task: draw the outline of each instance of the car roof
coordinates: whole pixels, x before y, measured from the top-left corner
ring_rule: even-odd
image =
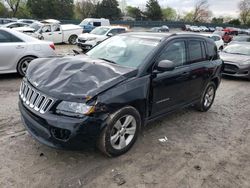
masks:
[[[192,37],[205,39],[206,40],[212,40],[204,36],[198,34],[190,33],[184,33],[186,32],[178,33],[164,33],[160,32],[162,33],[156,32],[129,32],[127,33],[122,34],[120,35],[127,36],[135,36],[139,38],[153,39],[158,40],[163,40],[173,36],[185,37],[189,37],[192,38]]]

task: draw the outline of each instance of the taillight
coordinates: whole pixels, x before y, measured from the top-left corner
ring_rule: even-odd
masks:
[[[48,45],[54,50],[55,50],[55,45],[53,44]]]

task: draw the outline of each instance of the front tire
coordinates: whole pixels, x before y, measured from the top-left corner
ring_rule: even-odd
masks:
[[[106,155],[110,157],[113,157],[121,155],[125,153],[130,150],[130,149],[134,144],[137,139],[138,135],[141,125],[141,118],[139,113],[135,108],[131,107],[126,107],[119,110],[110,116],[110,117],[107,124],[108,124],[103,130],[99,138],[98,144],[98,148]]]
[[[216,89],[217,89],[215,84],[214,82],[210,82],[205,89],[202,96],[200,100],[196,105],[196,109],[199,111],[203,112],[207,112],[211,107],[213,104],[215,97],[216,93]]]
[[[30,56],[29,56],[22,58],[18,63],[17,67],[17,71],[19,75],[23,77],[24,75],[25,77],[26,72],[31,61],[35,59],[37,57]]]

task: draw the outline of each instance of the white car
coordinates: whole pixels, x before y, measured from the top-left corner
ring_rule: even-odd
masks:
[[[200,32],[202,30],[197,26],[191,26],[190,29],[190,31],[195,32]]]
[[[55,47],[53,43],[49,42],[41,41],[25,34],[16,31],[12,29],[6,28],[0,28],[0,74],[9,73],[13,73],[17,72],[22,76],[24,76],[29,64],[33,59],[38,58],[42,58],[54,56],[56,55],[55,51]]]
[[[25,27],[29,26],[29,24],[20,22],[10,22],[12,23],[5,24],[0,26],[0,27],[5,28],[10,28],[13,29],[11,28]]]
[[[119,26],[102,26],[96,28],[89,33],[85,33],[78,36],[77,43],[78,47],[82,49],[84,51],[89,50],[93,47],[100,43],[108,38],[118,34],[125,33],[127,30],[127,28]]]
[[[82,34],[83,30],[80,26],[71,24],[64,25],[60,25],[60,21],[49,19],[51,20],[45,20],[41,22],[35,22],[28,27],[25,27],[15,28],[15,30],[28,34],[32,36],[41,40],[51,41],[55,43],[55,44],[62,43],[76,44],[76,40],[78,37],[78,35]]]
[[[217,34],[201,34],[201,35],[209,37],[207,38],[212,38],[210,39],[214,40],[215,43],[218,49],[219,50],[223,50],[224,46],[224,42],[221,36]]]

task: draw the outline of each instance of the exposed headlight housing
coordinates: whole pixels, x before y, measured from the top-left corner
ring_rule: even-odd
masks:
[[[89,115],[94,112],[94,106],[90,106],[84,103],[80,103],[72,102],[62,101],[57,107],[57,113],[73,116],[77,116],[77,117],[85,115]]]

